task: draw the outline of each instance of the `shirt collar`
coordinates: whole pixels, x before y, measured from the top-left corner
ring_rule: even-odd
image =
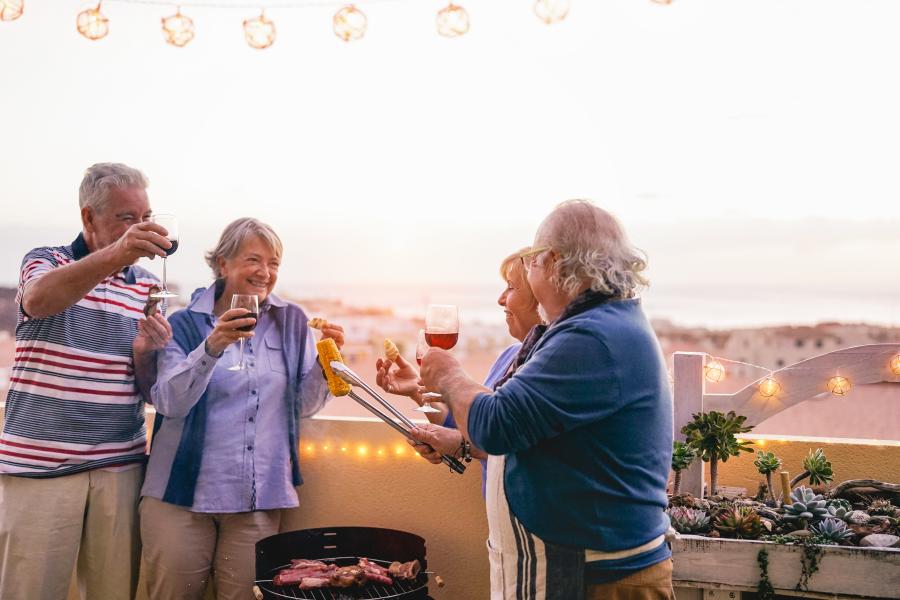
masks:
[[[84,238],[83,232],[81,232],[72,243],[70,247],[74,260],[77,261],[85,257],[91,253]],[[133,269],[129,266],[116,273],[128,284],[134,284],[136,281],[136,277]]]
[[[217,292],[217,283],[215,282],[200,293],[190,304],[188,309],[194,312],[211,315],[214,315],[214,308]],[[286,302],[273,293],[270,293],[261,307],[261,311],[265,311],[271,308],[283,309],[287,306]]]

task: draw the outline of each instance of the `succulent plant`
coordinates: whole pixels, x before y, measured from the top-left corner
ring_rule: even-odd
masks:
[[[757,458],[754,463],[760,473],[766,477],[769,499],[774,501],[774,496],[772,480],[772,474],[781,467],[782,461],[771,452],[758,451]]]
[[[697,451],[692,445],[678,441],[674,441],[673,448],[671,467],[674,473],[673,488],[673,494],[676,495],[680,493],[681,471],[689,467],[697,457]]]
[[[834,505],[836,504],[828,505],[826,503],[826,508],[828,512],[829,518],[834,518],[849,522],[849,516],[853,511],[845,508],[841,505]]]
[[[791,492],[792,504],[788,505],[784,507],[785,514],[784,518],[788,521],[799,521],[804,528],[807,523],[816,523],[829,515],[823,496],[816,494],[809,488],[802,486]]]
[[[897,509],[888,499],[876,499],[871,503],[867,509],[869,515],[876,516],[884,516],[893,517]]]
[[[824,485],[830,483],[833,478],[833,472],[831,464],[826,458],[823,450],[820,448],[815,451],[811,450],[803,462],[804,471],[791,481],[791,487],[796,486],[799,482],[808,477],[812,485]]]
[[[696,449],[701,460],[710,462],[710,495],[716,495],[718,479],[718,461],[726,462],[730,456],[737,456],[742,452],[753,452],[749,446],[752,442],[738,439],[735,435],[751,431],[752,426],[744,426],[747,416],[737,415],[734,411],[730,411],[726,414],[716,411],[694,414],[691,421],[681,429],[681,433],[685,435],[687,443]]]
[[[739,539],[757,539],[766,530],[757,512],[751,508],[747,507],[735,507],[719,513],[715,521],[715,527],[723,537],[731,537]]]
[[[836,518],[828,517],[810,528],[811,532],[819,538],[841,544],[847,541],[853,536],[853,532],[844,521]]]
[[[855,510],[850,512],[845,516],[844,520],[850,524],[859,525],[865,525],[869,520],[869,516],[866,512],[859,510]]]
[[[826,508],[836,507],[840,507],[845,509],[848,513],[852,511],[852,504],[848,500],[841,498],[831,498],[826,501]]]
[[[710,522],[710,518],[704,511],[695,509],[680,507],[674,507],[666,510],[673,528],[680,533],[685,534],[699,533],[708,530]]]

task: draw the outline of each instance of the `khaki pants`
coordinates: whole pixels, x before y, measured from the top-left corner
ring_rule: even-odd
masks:
[[[675,596],[672,584],[672,560],[667,559],[624,578],[607,584],[588,585],[586,589],[586,600],[674,600]]]
[[[81,599],[128,600],[134,598],[137,585],[140,554],[138,531],[137,507],[144,470],[142,466],[120,472],[96,470],[53,478],[39,479],[0,475],[0,598],[14,600],[64,600],[67,596],[73,569],[77,565],[77,580]]]
[[[227,514],[199,513],[149,497],[144,497],[140,503],[141,534],[144,551],[144,572],[147,584],[148,597],[154,600],[200,600],[211,577],[218,600],[253,600],[252,588],[255,580],[255,542],[278,532],[281,518],[281,510],[261,511]]]

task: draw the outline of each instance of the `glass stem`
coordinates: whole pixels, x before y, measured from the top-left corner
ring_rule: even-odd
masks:
[[[166,269],[167,261],[165,256],[163,259],[163,274],[162,281],[163,291],[168,291],[167,288],[167,284]]]
[[[238,366],[241,369],[245,368],[244,367],[244,340],[242,337],[239,341],[240,350]]]

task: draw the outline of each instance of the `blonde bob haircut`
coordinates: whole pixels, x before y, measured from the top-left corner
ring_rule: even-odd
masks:
[[[500,272],[501,278],[505,281],[511,281],[522,288],[528,291],[530,299],[530,307],[534,308],[538,306],[538,302],[533,293],[527,279],[521,255],[531,250],[531,246],[527,246],[503,259],[500,266]]]
[[[283,246],[279,237],[270,226],[254,218],[245,217],[235,220],[227,226],[221,235],[217,245],[214,249],[206,253],[205,258],[216,279],[221,278],[221,272],[218,263],[219,258],[228,259],[233,258],[238,252],[243,243],[252,236],[256,236],[268,245],[280,260],[283,252]]]

